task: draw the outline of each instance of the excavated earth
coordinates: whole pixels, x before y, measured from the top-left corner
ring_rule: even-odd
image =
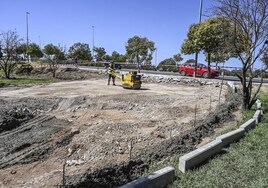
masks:
[[[237,94],[230,92],[227,85],[223,85],[221,93],[220,106],[219,101],[220,85],[218,81],[212,82],[191,82],[192,77],[182,81],[163,82],[162,77],[157,80],[144,76],[144,81],[140,90],[133,90],[123,89],[120,85],[120,81],[116,80],[116,86],[107,86],[107,76],[100,72],[92,72],[73,69],[62,69],[57,72],[57,78],[62,80],[60,82],[48,84],[0,88],[0,95],[0,187],[63,187],[93,187],[116,187],[138,178],[148,167],[152,162],[156,162],[175,154],[179,155],[193,150],[206,137],[212,134],[216,128],[221,127],[223,123],[234,119],[233,113],[240,104]],[[50,77],[51,73],[43,68],[35,69],[32,73],[41,76]]]

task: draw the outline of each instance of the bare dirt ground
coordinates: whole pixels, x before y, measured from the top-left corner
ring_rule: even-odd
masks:
[[[0,123],[0,187],[56,187],[62,185],[63,177],[63,165],[66,161],[65,172],[66,184],[70,187],[114,187],[136,178],[148,165],[151,161],[163,158],[176,153],[181,153],[191,150],[199,144],[204,136],[208,136],[222,122],[232,119],[232,111],[237,106],[235,97],[225,98],[228,94],[227,85],[223,86],[221,102],[224,104],[218,107],[219,88],[214,85],[191,86],[186,84],[175,85],[171,84],[143,83],[141,90],[132,90],[122,89],[119,79],[116,86],[108,86],[106,78],[102,74],[79,71],[60,71],[57,76],[61,78],[68,78],[76,81],[66,81],[49,84],[20,87],[0,88],[0,95],[1,116]]]

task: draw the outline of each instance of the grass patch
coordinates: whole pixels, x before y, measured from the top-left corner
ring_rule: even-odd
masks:
[[[49,83],[56,82],[56,80],[46,78],[30,77],[22,76],[24,77],[20,76],[22,77],[7,79],[0,79],[0,87],[13,86],[25,85],[34,84],[38,84]]]
[[[174,166],[176,173],[176,179],[173,184],[168,187],[171,188],[197,188],[232,187],[240,187],[251,188],[260,187],[268,187],[268,118],[268,114],[264,114],[262,121],[256,128],[248,132],[245,137],[240,140],[240,142],[232,144],[230,147],[224,149],[224,154],[219,154],[205,164],[193,170],[191,170],[185,173],[181,173],[178,169],[179,156],[172,157],[156,164],[151,165],[147,173],[155,171],[168,166]],[[262,93],[260,97],[265,109],[268,109],[268,94]],[[252,118],[255,109],[243,112],[243,121]]]
[[[225,149],[227,153],[217,156],[207,164],[195,170],[188,172],[184,174],[177,171],[177,176],[178,178],[171,187],[173,188],[178,187],[268,187],[268,157],[267,153],[268,149],[268,123],[262,123],[255,129],[251,131],[238,143],[232,144],[229,148]]]

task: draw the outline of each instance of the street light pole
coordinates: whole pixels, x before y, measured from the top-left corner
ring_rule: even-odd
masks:
[[[94,26],[92,26],[93,30],[93,40],[92,45],[93,45],[92,49],[93,59],[93,63],[94,61]]]
[[[26,28],[27,32],[26,36],[27,34],[26,43],[27,48],[26,50],[27,58],[29,64],[29,60],[28,49],[29,42],[28,29],[28,15],[31,13],[27,12],[26,13]]]
[[[155,48],[155,67],[157,64],[157,48]]]
[[[200,0],[199,13],[199,21],[198,19],[199,22],[197,23],[200,23],[202,18],[202,10],[203,0]],[[195,57],[195,64],[194,73],[194,77],[196,77],[197,66],[198,60],[198,52],[196,52]]]

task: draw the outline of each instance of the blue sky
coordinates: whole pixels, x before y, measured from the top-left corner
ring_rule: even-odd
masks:
[[[18,34],[26,41],[26,12],[30,13],[28,16],[29,41],[34,42],[42,46],[51,43],[57,45],[59,44],[68,48],[73,44],[77,42],[87,43],[92,50],[93,36],[93,30],[92,26],[94,26],[94,46],[99,47],[104,47],[109,56],[114,51],[124,54],[126,41],[135,35],[145,37],[154,42],[157,49],[157,54],[152,61],[153,64],[158,63],[163,60],[171,57],[175,54],[180,52],[180,48],[183,41],[186,37],[189,26],[194,23],[198,22],[199,16],[199,8],[200,0],[1,0],[0,24],[0,31],[17,30]],[[212,4],[213,0],[203,0],[203,13],[204,15]],[[201,53],[198,61],[205,64],[204,57]],[[227,65],[232,66],[239,66],[239,64],[229,61]],[[184,61],[194,57],[194,55],[183,56]],[[203,15],[202,20],[206,19]]]

